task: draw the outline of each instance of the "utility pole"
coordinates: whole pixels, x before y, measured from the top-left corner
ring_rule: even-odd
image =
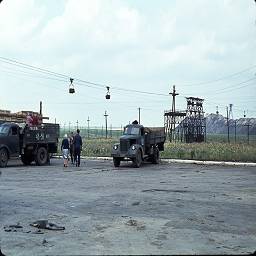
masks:
[[[173,141],[173,132],[175,129],[175,122],[176,124],[175,117],[175,110],[176,112],[175,105],[175,97],[180,94],[176,93],[175,85],[173,85],[173,90],[172,94],[171,92],[168,94],[172,95],[172,109],[171,111],[173,115],[172,116],[170,131],[170,136],[169,134],[170,138],[169,137],[170,141]]]
[[[229,111],[228,107],[226,107],[227,113],[227,120],[228,134],[228,143],[230,143],[229,130]]]
[[[138,122],[140,125],[140,112],[141,108],[140,107],[138,108],[139,112],[139,122]]]
[[[247,126],[247,141],[249,145],[249,137],[250,135],[249,130],[251,125],[249,123],[244,125]]]
[[[70,121],[69,124],[69,134],[71,131],[71,127],[70,129],[71,123]]]
[[[56,123],[56,117],[55,119],[55,125]]]
[[[40,101],[40,109],[39,113],[42,118],[42,101]]]
[[[171,94],[171,92],[168,94],[172,95],[172,112],[175,112],[175,97],[180,94],[176,93],[175,85],[173,85],[173,91]]]
[[[88,115],[87,123],[88,121],[88,140],[90,136],[89,133],[89,124],[90,120]]]
[[[236,142],[236,132],[237,124],[237,120],[235,120],[235,144]]]
[[[107,118],[108,116],[106,110],[104,115],[105,119],[105,130],[106,134],[105,132],[105,137],[107,140],[107,134],[108,136],[107,131]]]
[[[231,119],[232,118],[233,120],[233,109],[232,111],[233,107],[233,104],[229,104],[229,119]]]

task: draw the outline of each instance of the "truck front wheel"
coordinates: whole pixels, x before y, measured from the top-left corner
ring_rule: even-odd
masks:
[[[135,158],[133,160],[133,166],[137,168],[139,168],[141,166],[142,162],[142,154],[140,150],[138,150],[138,151]]]
[[[48,153],[45,147],[40,147],[37,152],[35,160],[37,165],[41,166],[42,165],[46,165],[48,161]]]
[[[120,165],[120,159],[115,157],[114,156],[113,161],[115,167],[119,167]]]
[[[2,148],[1,150],[0,148],[0,167],[6,167],[8,162],[8,153],[6,149]]]

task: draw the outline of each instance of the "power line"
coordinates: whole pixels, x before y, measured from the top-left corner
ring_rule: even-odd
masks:
[[[244,86],[236,87],[234,89],[234,85],[235,86],[247,83],[251,81],[256,80],[256,78],[251,78],[251,79],[244,81],[241,82],[228,87],[222,89],[215,93],[216,94],[226,93],[227,92],[239,89],[252,85],[253,84],[242,85]]]
[[[61,82],[65,82],[71,77],[64,74],[59,73],[55,72],[45,69],[26,64],[22,62],[5,58],[0,56],[0,61],[7,64],[16,66],[16,67],[28,69],[28,70],[40,73],[45,75],[40,77],[41,78],[56,80]],[[74,78],[77,85],[90,87],[94,89],[98,89],[102,90],[103,89],[105,90],[107,85],[92,82],[84,80],[78,78]],[[124,91],[129,92],[138,93],[150,96],[156,96],[154,95],[160,96],[171,97],[167,94],[150,92],[131,89],[125,89],[117,87],[112,87],[110,88],[119,91]],[[251,79],[244,81],[241,82],[222,89],[218,92],[214,93],[217,94],[226,93],[226,92],[242,88],[247,86],[249,85],[240,86],[242,87],[232,88],[235,86],[250,82],[251,81],[256,79],[256,78],[251,78]],[[226,79],[244,72],[256,67],[256,65],[233,74],[219,79],[215,79],[214,81],[219,81],[225,78]],[[18,70],[16,69],[15,71],[23,73],[28,75],[33,76],[33,73],[27,72],[23,70]],[[185,97],[188,95],[180,94]],[[212,81],[211,81],[207,83],[214,82]],[[87,103],[90,104],[95,104],[93,103]],[[134,100],[135,96],[133,96]],[[60,89],[62,88],[57,88]],[[232,90],[227,90],[230,89]]]
[[[88,81],[77,78],[73,76],[67,76],[67,75],[51,71],[47,69],[41,68],[18,61],[3,57],[0,56],[0,60],[5,63],[9,63],[8,64],[26,68],[34,71],[43,73],[54,76],[59,78],[61,78],[59,77],[68,79],[71,77],[76,81],[80,82],[81,83],[86,84],[87,87],[89,87],[88,84],[103,88],[105,89],[108,85],[106,84],[102,84]],[[112,86],[111,89],[125,91],[133,92],[137,93],[153,95],[163,96],[167,96],[169,95],[165,94],[150,92],[143,91],[130,89],[125,89],[114,86]]]
[[[7,58],[3,57],[0,56],[1,61],[7,63],[28,69],[33,70],[37,72],[46,73],[51,75],[68,79],[71,77],[66,75],[65,75],[55,72],[45,69],[41,68],[21,62]]]
[[[66,80],[62,79],[60,79],[52,77],[42,75],[38,75],[30,72],[27,72],[23,70],[14,69],[10,69],[6,67],[0,67],[0,68],[3,72],[16,75],[29,76],[35,78],[43,79],[47,79],[57,81],[66,82]]]
[[[58,78],[45,77],[46,79],[50,79],[65,82],[63,81],[67,81],[63,79],[68,79],[74,76],[67,76],[67,75],[51,71],[47,69],[41,68],[18,61],[3,57],[0,56],[0,61],[1,61],[8,64],[17,66],[23,68],[24,68],[37,72],[57,77]],[[76,84],[83,85],[93,88],[102,89],[107,87],[107,85],[105,84],[98,83],[92,82],[77,78],[74,78],[76,82]],[[150,92],[131,89],[127,89],[121,88],[114,86],[112,86],[111,89],[122,91],[132,92],[137,93],[151,95],[163,96],[168,97],[169,95],[167,94]],[[245,72],[256,67],[256,65],[255,65],[238,72],[234,73],[234,74],[210,81],[202,83],[199,83],[196,85],[207,84],[219,81]],[[252,79],[247,80],[237,84],[221,89],[221,91],[228,89],[234,86],[249,82],[250,81],[254,80],[256,78],[252,78]],[[197,84],[191,84],[192,85],[190,86],[195,85]],[[238,89],[243,87],[238,87],[240,88],[235,88]],[[231,89],[234,90],[234,88]]]
[[[236,76],[245,72],[252,69],[256,68],[256,65],[252,65],[254,66],[251,66],[238,72],[225,76],[218,78],[219,79],[214,79],[209,81],[196,83],[188,84],[180,84],[178,85],[185,86],[193,86],[202,85],[214,83],[219,81],[223,80]]]

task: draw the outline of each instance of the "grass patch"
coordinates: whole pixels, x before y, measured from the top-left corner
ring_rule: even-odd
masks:
[[[185,159],[199,160],[222,161],[227,161],[250,162],[256,162],[256,149],[255,145],[242,144],[226,143],[215,142],[205,143],[193,143],[189,144],[181,143],[171,143],[167,142],[165,145],[165,151],[160,153],[162,158]]]
[[[217,142],[195,143],[185,144],[187,143],[174,143],[166,142],[164,151],[160,153],[160,158],[185,159],[197,160],[220,161],[225,161],[248,162],[256,162],[256,143],[249,144],[243,143],[231,143]],[[83,142],[84,144],[82,154],[84,156],[94,157],[99,156],[111,156],[112,147],[114,143],[118,142],[118,138],[111,138],[107,139],[99,138],[92,138],[88,139],[83,137]]]

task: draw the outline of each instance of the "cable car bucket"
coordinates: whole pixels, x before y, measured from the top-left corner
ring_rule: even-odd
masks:
[[[70,78],[69,92],[71,94],[75,93],[75,91],[73,83],[74,79],[72,78]]]

